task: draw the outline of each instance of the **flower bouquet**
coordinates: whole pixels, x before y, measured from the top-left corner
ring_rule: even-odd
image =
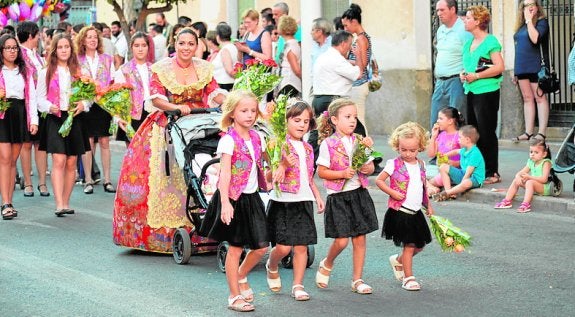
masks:
[[[372,147],[374,142],[370,139],[366,139],[361,136],[356,134],[356,140],[352,158],[351,168],[354,170],[358,170],[368,161],[370,157],[375,158],[382,158],[382,153],[375,151]]]
[[[436,156],[436,164],[438,167],[443,164],[448,164],[449,162],[449,157],[446,155],[439,152],[438,152]]]
[[[250,91],[256,95],[259,100],[266,94],[274,89],[281,81],[281,77],[272,73],[272,68],[278,65],[271,59],[265,60],[261,62],[255,59],[249,59],[246,63],[247,68],[242,70],[242,65],[238,63],[233,67],[236,71],[236,80],[233,87],[234,90],[242,89]]]
[[[131,139],[134,136],[135,132],[131,124],[131,112],[132,104],[130,91],[134,88],[128,84],[121,84],[117,83],[100,90],[97,95],[96,101],[101,108],[113,116],[109,131],[110,134],[114,134],[117,132],[119,119],[126,122],[126,136]]]
[[[271,166],[272,173],[277,169],[282,159],[282,150],[285,149],[289,154],[289,149],[286,142],[286,133],[287,129],[286,124],[286,112],[288,100],[288,96],[282,94],[277,97],[274,106],[273,103],[266,110],[269,116],[267,120],[272,133],[266,142],[267,146],[266,151],[269,157]],[[279,190],[277,190],[278,194]]]
[[[459,253],[464,251],[466,247],[470,246],[471,242],[471,236],[467,233],[455,226],[447,219],[439,216],[434,215],[430,217],[430,226],[431,230],[435,236],[443,251],[454,252]]]
[[[0,98],[0,119],[3,119],[6,111],[10,108],[11,105],[9,101],[8,101],[4,98]]]
[[[63,138],[69,135],[73,121],[73,114],[75,110],[76,102],[84,100],[93,100],[96,95],[96,85],[94,81],[90,78],[85,76],[81,76],[74,80],[71,85],[71,94],[69,102],[68,112],[68,116],[60,128],[58,132]]]

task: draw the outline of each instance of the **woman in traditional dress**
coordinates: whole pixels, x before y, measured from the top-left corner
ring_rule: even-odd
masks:
[[[153,65],[150,86],[150,92],[153,105],[145,104],[145,108],[150,114],[144,121],[130,143],[124,159],[118,183],[118,192],[115,199],[113,222],[113,239],[116,244],[133,248],[162,253],[171,253],[173,232],[178,228],[184,226],[192,226],[185,214],[186,188],[182,171],[173,159],[173,155],[169,155],[168,172],[165,164],[167,145],[165,137],[165,128],[168,120],[162,111],[180,110],[183,116],[190,114],[191,109],[198,108],[219,107],[225,98],[213,77],[212,72],[213,67],[210,63],[194,57],[198,42],[197,36],[190,28],[183,28],[176,37],[176,52],[174,57],[164,59]]]
[[[115,193],[115,189],[111,182],[111,156],[109,138],[111,135],[109,131],[112,116],[96,104],[94,104],[84,118],[84,129],[88,136],[90,141],[90,145],[86,152],[82,157],[82,161],[85,173],[85,181],[84,194],[93,194],[93,181],[91,176],[92,164],[92,151],[95,151],[95,145],[94,138],[98,137],[98,143],[100,147],[100,153],[104,177],[103,187],[106,192]],[[101,34],[94,26],[85,26],[78,34],[75,38],[75,44],[82,75],[92,78],[102,88],[109,86],[112,81],[112,75],[115,71],[113,61],[113,57],[103,53],[103,43]]]
[[[150,85],[151,63],[147,62],[147,56],[149,51],[150,43],[148,36],[142,32],[136,32],[131,39],[130,46],[132,51],[133,59],[121,66],[114,76],[116,83],[127,83],[133,86],[134,89],[131,92],[131,100],[132,104],[131,115],[131,125],[136,132],[148,114],[144,109],[144,103],[150,98]],[[115,140],[125,141],[128,145],[129,140],[124,130],[119,129]]]

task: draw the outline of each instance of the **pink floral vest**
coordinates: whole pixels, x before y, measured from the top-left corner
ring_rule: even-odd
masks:
[[[294,147],[289,140],[289,136],[287,136],[286,141],[288,145],[289,153],[293,153],[296,158],[298,159],[298,163],[294,166],[286,167],[284,181],[278,185],[281,191],[295,194],[299,192],[300,186],[300,174],[299,157]],[[314,155],[312,146],[306,142],[302,142],[305,150],[307,170],[310,183],[313,181]],[[287,155],[286,151],[284,149],[282,152],[282,158]]]
[[[29,100],[33,97],[30,94],[29,86],[29,82],[27,74],[23,74],[23,76],[25,84],[24,92],[25,98],[25,105],[27,116],[27,126],[29,129],[31,121],[31,116],[29,106]],[[0,70],[0,89],[6,91],[6,86],[2,71]],[[0,119],[4,119],[5,114],[4,112],[0,112]]]
[[[143,106],[144,98],[144,88],[141,76],[137,69],[137,64],[134,58],[131,61],[125,64],[121,67],[121,71],[125,78],[127,83],[131,84],[134,88],[131,92],[132,106],[131,117],[136,120],[140,120],[142,115]],[[151,67],[151,63],[146,63],[148,68],[149,78],[152,74]],[[148,85],[149,85],[149,82],[144,84]]]
[[[231,176],[229,190],[228,194],[230,199],[237,200],[247,185],[249,176],[251,171],[252,162],[252,158],[245,142],[241,136],[231,126],[228,131],[228,133],[234,140],[234,148],[231,160]],[[260,136],[254,129],[249,131],[251,141],[253,145],[255,153],[256,165],[258,169],[258,183],[260,188],[266,190],[266,184],[262,162],[262,152]]]
[[[351,164],[343,142],[341,141],[342,135],[336,132],[329,137],[325,139],[329,151],[330,159],[330,170],[339,171],[344,170],[350,166]],[[329,180],[324,180],[324,186],[328,189],[336,191],[340,191],[343,189],[346,179],[342,178],[343,179]],[[362,187],[365,188],[368,186],[368,182],[367,175],[363,174],[358,171],[358,176]],[[353,144],[355,144],[357,138],[353,134],[352,139]]]
[[[401,193],[405,196],[409,185],[409,174],[404,162],[400,157],[394,158],[394,170],[390,178],[390,185],[391,189],[395,190]],[[427,208],[429,204],[429,199],[427,194],[425,169],[424,165],[422,161],[418,159],[420,166],[420,172],[421,180],[423,184],[423,190],[422,205]],[[388,207],[395,210],[399,210],[406,198],[400,201],[394,199],[390,196],[388,200]]]
[[[47,100],[51,102],[52,104],[57,106],[60,107],[60,88],[58,70],[56,69],[48,85],[47,94]],[[57,117],[61,117],[61,112],[59,111],[56,115]]]
[[[92,78],[101,88],[107,87],[111,83],[112,79],[111,68],[113,60],[112,57],[106,54],[98,54],[98,64],[96,74],[92,74],[90,68],[89,64],[85,55],[79,55],[78,58],[81,68],[82,74],[86,75]]]

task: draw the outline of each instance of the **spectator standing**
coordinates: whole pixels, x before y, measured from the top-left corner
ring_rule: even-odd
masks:
[[[114,55],[114,65],[122,65],[127,58],[128,50],[128,46],[127,39],[122,30],[121,25],[119,21],[113,21],[111,24],[112,39],[111,39],[116,49],[116,55]]]
[[[164,13],[161,12],[156,14],[155,18],[156,24],[162,26],[163,30],[162,35],[167,39],[173,28],[171,24],[169,24],[165,17]],[[190,21],[191,23],[191,18]]]
[[[452,107],[457,109],[465,119],[466,117],[466,98],[461,80],[459,80],[459,74],[463,68],[462,57],[462,51],[464,44],[472,38],[471,34],[465,30],[464,22],[459,17],[457,13],[457,0],[439,0],[436,4],[436,12],[441,24],[436,33],[436,52],[437,52],[434,71],[435,85],[431,101],[430,124],[431,128],[437,122],[439,110],[446,107]]]
[[[216,38],[220,46],[220,50],[216,57],[211,61],[214,66],[214,78],[220,87],[221,88],[230,91],[233,87],[235,80],[234,74],[235,76],[234,66],[238,61],[238,51],[235,45],[231,41],[231,30],[230,26],[224,23],[220,23],[216,28]]]
[[[332,23],[328,20],[324,18],[318,18],[312,21],[311,34],[313,40],[311,56],[311,63],[312,77],[315,62],[320,55],[328,50],[332,43],[332,38],[331,34],[333,31],[333,27]]]
[[[284,2],[280,2],[275,4],[272,8],[272,15],[274,20],[277,25],[281,16],[289,15],[289,6]],[[284,49],[285,43],[285,39],[280,36],[278,40],[276,51],[274,58],[276,63],[280,64],[280,57]],[[301,42],[301,29],[298,25],[298,29],[294,36],[298,43]]]
[[[502,181],[498,172],[498,139],[496,133],[499,107],[501,75],[504,70],[504,63],[501,53],[501,45],[495,36],[486,32],[491,18],[488,8],[482,6],[472,6],[467,9],[465,20],[465,27],[474,37],[463,46],[463,60],[464,72],[459,76],[464,83],[464,90],[467,95],[467,123],[476,127],[480,136],[477,146],[481,152],[485,160],[486,176],[484,184],[492,184]]]
[[[152,37],[154,45],[154,58],[155,62],[159,61],[160,59],[164,57],[166,50],[166,40],[163,34],[162,26],[161,26],[157,24],[152,27],[152,32],[149,33]]]
[[[210,53],[208,49],[207,40],[206,42],[207,30],[207,25],[203,22],[199,21],[192,24],[191,27],[198,37],[199,40],[197,49],[195,53],[195,56],[202,59],[207,60],[208,57]]]
[[[243,55],[241,59],[244,65],[248,59],[254,59],[266,60],[272,58],[272,53],[271,36],[263,27],[259,25],[259,13],[253,9],[248,9],[243,15],[243,24],[246,28],[246,34],[243,39],[243,41],[239,41],[235,43],[236,47]]]
[[[538,88],[538,73],[541,68],[541,52],[544,53],[546,65],[549,65],[548,50],[548,45],[549,27],[545,12],[541,6],[539,0],[525,0],[519,2],[518,14],[516,24],[516,32],[514,36],[515,49],[514,82],[518,85],[522,95],[523,103],[525,126],[525,132],[512,140],[516,142],[529,140],[534,135],[535,109],[536,107],[539,127],[537,135],[535,137],[541,140],[545,140],[549,114],[549,103],[546,94]]]
[[[283,16],[279,19],[278,28],[279,33],[285,40],[285,47],[280,59],[281,61],[279,65],[279,75],[283,78],[279,85],[279,94],[284,94],[293,97],[300,97],[302,88],[301,73],[301,47],[293,35],[297,32],[298,26],[296,20],[289,16]]]

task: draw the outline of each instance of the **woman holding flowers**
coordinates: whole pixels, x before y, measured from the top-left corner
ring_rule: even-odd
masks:
[[[130,45],[133,57],[129,62],[121,66],[115,75],[115,83],[125,83],[135,87],[131,92],[131,105],[132,103],[131,115],[132,119],[131,124],[136,132],[139,127],[147,116],[148,112],[144,110],[144,102],[148,101],[150,97],[150,87],[151,63],[147,62],[147,56],[149,49],[149,39],[147,35],[142,32],[136,32],[131,39]],[[119,130],[115,140],[120,140],[125,141],[127,145],[129,141],[124,130]]]
[[[109,142],[110,132],[109,132],[112,116],[96,104],[95,104],[86,115],[84,118],[84,128],[90,140],[90,145],[86,152],[82,157],[82,161],[85,172],[85,178],[86,184],[84,188],[84,194],[93,194],[93,185],[92,176],[90,172],[92,168],[92,155],[91,151],[95,151],[95,145],[94,138],[97,137],[101,152],[101,158],[104,175],[104,181],[103,186],[105,191],[111,193],[115,193],[115,189],[111,182],[111,156]],[[103,44],[100,32],[94,26],[85,26],[78,34],[75,38],[75,42],[81,74],[90,78],[95,81],[97,86],[104,88],[110,85],[114,71],[113,57],[103,53]]]
[[[90,101],[84,100],[70,104],[72,82],[77,79],[79,72],[79,66],[71,38],[63,32],[54,36],[48,54],[47,62],[48,66],[38,73],[38,106],[40,111],[48,114],[46,118],[46,138],[40,142],[40,150],[44,150],[51,154],[53,163],[51,177],[56,205],[55,215],[74,214],[74,210],[69,207],[70,198],[75,182],[77,156],[84,154],[89,143],[87,136],[83,133],[82,120],[72,120],[69,134],[65,138],[58,132],[68,116],[76,116],[88,109]]]
[[[165,130],[167,119],[163,111],[179,110],[183,116],[190,114],[192,108],[218,107],[224,101],[225,97],[213,78],[211,63],[193,57],[199,40],[196,35],[190,28],[183,28],[176,37],[176,52],[174,57],[164,59],[151,66],[150,92],[153,105],[146,103],[144,107],[150,114],[144,121],[131,141],[123,161],[114,205],[113,232],[114,242],[119,245],[155,252],[171,253],[173,228],[192,225],[185,215],[186,188],[182,171],[172,158],[168,163],[168,172],[166,169],[165,154],[168,149],[165,137]]]
[[[30,141],[29,136],[37,133],[38,127],[38,121],[35,89],[32,76],[28,72],[21,50],[15,37],[9,33],[0,37],[0,142],[0,190],[2,198],[1,213],[4,220],[12,219],[17,216],[17,211],[13,208],[12,202],[16,172],[16,165],[23,143]]]

